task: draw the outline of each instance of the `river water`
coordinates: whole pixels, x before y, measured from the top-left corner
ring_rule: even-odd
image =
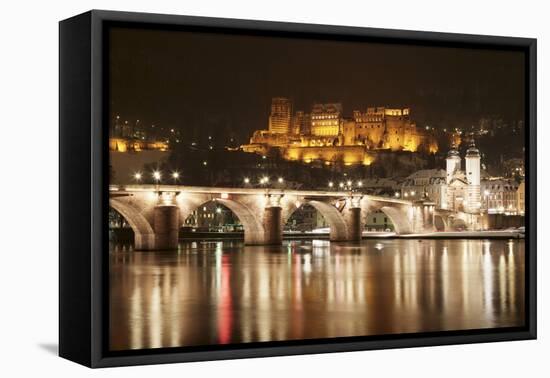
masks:
[[[520,326],[525,323],[524,284],[524,240],[440,240],[370,239],[357,244],[333,243],[324,240],[302,241],[285,241],[282,246],[245,246],[240,242],[186,242],[180,244],[178,251],[166,252],[135,252],[120,246],[112,247],[110,254],[110,350],[121,350],[337,337]]]

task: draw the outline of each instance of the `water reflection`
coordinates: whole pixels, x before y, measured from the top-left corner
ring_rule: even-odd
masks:
[[[524,324],[524,242],[516,240],[393,240],[364,240],[361,245],[331,243],[327,241],[290,241],[279,247],[245,246],[237,242],[181,243],[177,252],[135,252],[126,246],[111,249],[110,256],[111,349],[116,350],[281,340],[516,326]]]

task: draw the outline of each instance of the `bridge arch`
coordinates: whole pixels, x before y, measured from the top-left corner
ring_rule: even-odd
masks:
[[[320,212],[325,219],[329,225],[330,229],[330,240],[335,241],[343,241],[348,240],[348,226],[343,216],[338,209],[331,204],[324,202],[313,200],[306,202]]]
[[[397,234],[409,234],[413,232],[412,222],[411,222],[408,214],[407,213],[407,209],[389,206],[384,206],[379,209],[385,214],[386,214],[393,224]]]
[[[134,250],[150,250],[155,248],[155,234],[151,225],[143,215],[133,207],[123,202],[116,199],[110,199],[109,202],[110,207],[117,211],[121,215],[124,217],[134,232]]]
[[[314,200],[308,200],[303,199],[293,202],[287,207],[287,211],[285,211],[285,215],[282,220],[283,224],[287,222],[295,211],[299,210],[304,205],[309,205],[316,209],[323,217],[330,227],[330,240],[335,241],[343,241],[348,240],[348,226],[342,214],[335,206],[330,203]]]
[[[195,210],[211,202],[220,204],[226,207],[233,212],[233,213],[243,225],[245,244],[263,244],[265,236],[265,229],[258,215],[254,213],[250,207],[236,200],[231,199],[213,198],[203,202],[187,214],[183,214],[182,221],[183,221]]]

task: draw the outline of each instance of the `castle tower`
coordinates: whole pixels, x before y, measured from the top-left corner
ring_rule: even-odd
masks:
[[[480,187],[480,151],[476,148],[473,137],[466,153],[466,176],[468,184],[466,202],[465,204],[468,212],[475,213],[479,212],[481,204]]]
[[[461,159],[454,143],[448,153],[446,160],[446,172],[447,170],[446,179],[446,183],[449,184],[456,172],[460,170],[461,166]]]
[[[289,134],[291,130],[291,126],[292,104],[290,100],[286,98],[272,98],[271,111],[269,118],[269,132],[277,134]]]

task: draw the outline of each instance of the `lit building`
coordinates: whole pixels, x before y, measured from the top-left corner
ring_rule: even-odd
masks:
[[[394,226],[390,219],[388,218],[386,214],[381,211],[377,211],[367,214],[365,220],[365,224],[364,226],[366,231],[390,232],[394,231]]]
[[[461,159],[458,151],[454,145],[448,153],[446,160],[446,170],[439,169],[423,170],[413,173],[402,184],[401,198],[409,200],[428,200],[435,203],[436,208],[476,214],[481,212],[481,184],[480,153],[472,141],[465,155],[465,172],[461,168]]]
[[[287,98],[273,98],[267,130],[255,130],[248,144],[241,146],[242,151],[265,155],[271,148],[277,148],[285,159],[301,161],[308,163],[315,161],[348,165],[359,164],[370,165],[375,159],[378,150],[435,153],[438,147],[434,136],[426,130],[417,129],[415,123],[410,120],[410,108],[399,109],[380,107],[370,107],[364,112],[357,110],[353,112],[353,118],[344,118],[342,103],[314,104],[309,114],[298,110],[292,117],[292,104]]]
[[[466,177],[467,181],[466,200],[466,212],[473,213],[479,213],[481,205],[480,199],[480,155],[479,150],[476,148],[472,137],[471,144],[467,150],[465,159],[466,161]]]
[[[480,187],[483,194],[483,208],[490,214],[511,214],[524,213],[525,209],[523,203],[522,209],[519,208],[520,204],[518,198],[520,193],[523,192],[522,197],[524,197],[525,188],[520,189],[521,183],[519,184],[512,179],[495,178],[491,179],[483,180]]]
[[[195,228],[198,231],[223,232],[230,232],[242,230],[242,226],[234,214],[229,209],[224,206],[222,206],[213,201],[211,201],[199,207],[192,212],[184,222],[183,226]]]
[[[294,231],[311,231],[315,229],[328,227],[328,224],[322,215],[311,205],[306,204],[302,206],[291,215],[285,226],[288,229]]]
[[[151,150],[160,151],[169,151],[169,145],[167,142],[159,141],[152,141],[140,139],[111,138],[109,138],[109,150],[117,152],[135,152]]]
[[[448,154],[446,161],[446,196],[445,200],[442,204],[441,208],[470,213],[480,213],[480,181],[481,177],[480,158],[479,150],[475,146],[473,138],[466,152],[465,161],[465,171],[461,171],[461,159],[455,146],[452,147]]]
[[[517,210],[520,215],[524,215],[525,213],[525,181],[521,181],[519,185],[518,184],[517,195]]]
[[[311,136],[332,137],[338,137],[341,133],[341,127],[343,122],[342,111],[342,105],[339,103],[331,103],[327,104],[314,104],[311,113]]]
[[[425,130],[418,131],[416,125],[410,118],[410,108],[405,108],[401,109],[380,107],[371,107],[364,111],[353,111],[353,117],[355,124],[354,131],[355,143],[363,144],[371,148],[375,148],[396,150],[417,151],[421,144],[427,143],[427,149],[432,153],[437,152],[437,145],[434,141],[430,139]]]
[[[291,129],[291,125],[292,105],[290,100],[286,98],[279,97],[272,99],[271,109],[271,113],[269,117],[269,132],[275,134],[289,134]]]
[[[448,153],[446,160],[446,184],[450,184],[450,183],[456,176],[460,171],[461,167],[461,159],[458,151],[454,144],[451,149]]]
[[[417,171],[406,178],[401,185],[401,192],[400,197],[407,200],[428,200],[435,203],[436,208],[442,208],[447,204],[446,177],[446,171],[442,169],[430,169]]]

